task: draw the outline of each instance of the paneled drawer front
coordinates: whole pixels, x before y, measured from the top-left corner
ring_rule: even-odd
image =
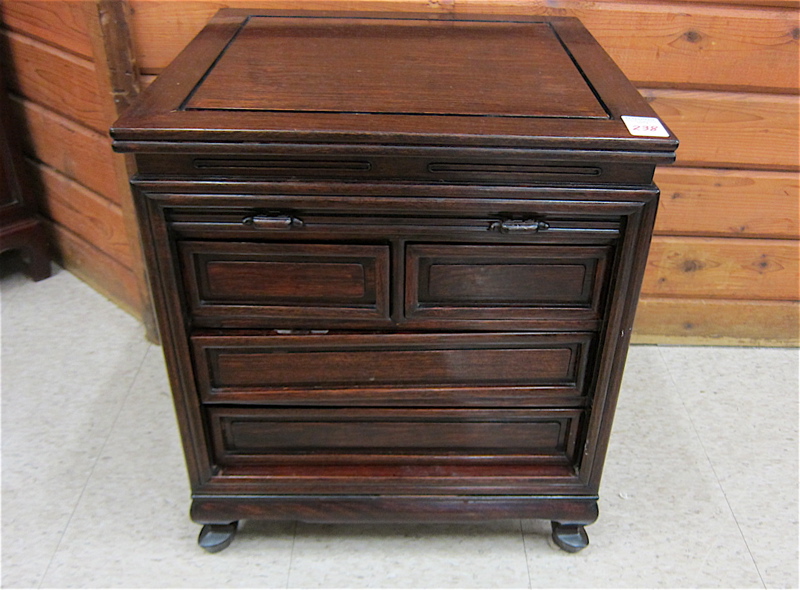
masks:
[[[481,457],[504,456],[567,463],[574,457],[582,410],[440,410],[356,409],[313,409],[209,408],[209,412],[216,460],[222,465],[250,462],[278,462],[289,456],[293,462],[392,462],[392,457],[412,455],[421,459],[470,461]]]
[[[593,356],[593,336],[587,333],[561,334],[344,334],[281,336],[196,336],[192,339],[199,387],[203,398],[209,402],[263,403],[280,404],[459,406],[582,405],[587,371]]]
[[[406,247],[405,315],[410,318],[453,319],[535,319],[546,318],[597,319],[601,317],[609,274],[608,269],[613,251],[612,246],[592,246],[444,245],[413,244]]]
[[[389,245],[289,244],[182,242],[180,246],[182,271],[192,314],[199,320],[207,319],[217,324],[249,318],[272,319],[300,319],[388,320],[389,313]]]

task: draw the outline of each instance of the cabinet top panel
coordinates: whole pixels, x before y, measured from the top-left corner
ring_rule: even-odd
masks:
[[[373,115],[424,115],[514,117],[609,117],[548,23],[458,22],[424,19],[304,18],[249,17],[186,102],[184,109],[203,110],[207,109],[303,112],[354,113]]]
[[[655,114],[576,18],[464,16],[403,13],[252,12],[228,9],[220,11],[111,129],[119,150],[134,149],[141,142],[209,142],[232,141],[507,147],[673,152],[678,142],[666,128],[631,130],[621,116],[655,118]]]

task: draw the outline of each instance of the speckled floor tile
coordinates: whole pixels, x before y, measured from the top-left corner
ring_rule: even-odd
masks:
[[[760,578],[683,405],[675,393],[673,383],[656,347],[632,347],[629,357],[600,491],[599,520],[588,528],[590,546],[578,555],[548,552],[549,524],[537,521],[524,523],[532,587],[667,588],[761,587]]]
[[[789,587],[797,584],[797,350],[634,347],[631,352],[601,488],[600,519],[588,528],[591,546],[575,556],[551,548],[547,521],[511,521],[458,525],[334,525],[242,523],[235,542],[223,553],[208,555],[195,544],[199,527],[188,519],[189,489],[160,349],[145,342],[143,329],[135,321],[64,270],[42,283],[0,277],[2,319],[3,587],[369,587],[392,588],[447,587],[472,588],[555,587]]]
[[[288,575],[294,525],[290,523],[277,524],[243,523],[231,549],[215,555],[208,554],[198,547],[196,540],[200,527],[189,520],[190,493],[172,404],[160,349],[152,347],[125,403],[114,431],[106,444],[44,579],[46,587],[116,588],[187,587],[285,587]]]
[[[28,282],[20,285],[16,294],[2,308],[2,480],[3,586],[37,586],[59,541],[144,357],[147,346],[138,322],[71,275],[63,271],[39,283]]]
[[[741,349],[660,347],[660,351],[670,370],[684,404],[699,434],[702,444],[766,586],[770,588],[798,587],[798,351],[794,349]]]
[[[297,534],[288,587],[299,588],[527,588],[529,581],[521,530],[519,521],[498,521],[487,523],[463,524],[403,524],[331,525],[298,524]]]

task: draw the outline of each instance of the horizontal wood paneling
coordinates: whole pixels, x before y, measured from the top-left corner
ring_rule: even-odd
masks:
[[[14,31],[34,37],[51,45],[63,48],[75,54],[92,59],[92,47],[85,17],[85,1],[49,0],[7,0],[0,3],[0,19],[4,26]]]
[[[17,116],[26,122],[27,132],[23,137],[23,148],[28,155],[40,160],[119,205],[120,199],[112,159],[114,155],[110,147],[110,139],[32,102],[15,99],[11,102],[17,111]]]
[[[694,4],[701,3],[721,5],[742,6],[767,7],[790,8],[800,8],[800,0],[672,0],[672,2]]]
[[[471,12],[553,14],[578,17],[634,83],[641,86],[647,86],[783,92],[797,92],[798,78],[798,55],[797,16],[793,10],[716,5],[684,1],[679,8],[669,1],[626,2],[609,0],[599,1],[497,0],[455,0],[455,12]],[[735,68],[720,67],[720,63],[737,63]]]
[[[106,134],[110,122],[105,115],[97,82],[97,78],[92,62],[16,33],[6,31],[7,45],[14,65],[11,85],[14,91],[71,119]]]
[[[800,125],[800,97],[780,95],[644,89],[640,91],[681,141],[677,154],[677,163],[686,166],[694,166],[798,170],[800,163],[799,158],[798,129]]]
[[[40,164],[27,160],[29,177],[38,181],[36,186],[41,212],[55,222],[70,229],[76,235],[110,256],[128,268],[132,268],[134,262],[127,237],[121,208],[46,165]]]
[[[793,10],[777,8],[728,7],[703,3],[683,2],[679,9],[671,2],[652,2],[517,0],[453,0],[446,2],[354,2],[303,2],[303,8],[311,9],[436,11],[565,15],[579,17],[632,81],[643,86],[660,87],[709,88],[733,90],[797,92],[798,76],[798,53],[797,16]],[[298,9],[297,2],[269,0],[250,0],[163,2],[147,0],[133,0],[134,15],[133,28],[140,65],[146,73],[159,73],[202,27],[220,6]],[[720,67],[720,63],[736,63],[736,68]]]
[[[133,12],[132,25],[133,44],[137,52],[137,61],[144,74],[159,74],[202,28],[219,9],[224,7],[297,9],[318,10],[369,10],[430,11],[441,12],[447,9],[443,6],[439,8],[426,0],[316,0],[304,1],[301,7],[295,0],[254,0],[250,1],[184,0],[179,3],[168,0],[129,0]]]
[[[60,264],[127,311],[134,314],[142,308],[137,281],[132,271],[114,259],[62,226],[52,222],[47,222],[51,241],[55,246]]]
[[[741,299],[789,300],[800,300],[798,280],[800,273],[800,254],[797,241],[787,240],[727,239],[658,236],[653,239],[641,293],[646,296]]]
[[[636,343],[661,343],[690,344],[800,346],[800,303],[788,301],[758,301],[654,298],[647,297],[640,299],[633,332],[632,341]]]
[[[662,167],[656,170],[655,181],[662,193],[656,224],[656,233],[662,235],[751,237],[800,239],[800,179],[796,173]]]

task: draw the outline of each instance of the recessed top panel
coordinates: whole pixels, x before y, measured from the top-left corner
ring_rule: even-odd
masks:
[[[248,19],[182,106],[184,110],[200,110],[417,115],[608,119],[608,115],[549,22],[449,21],[417,18],[399,19],[339,18],[296,18],[253,16]]]

